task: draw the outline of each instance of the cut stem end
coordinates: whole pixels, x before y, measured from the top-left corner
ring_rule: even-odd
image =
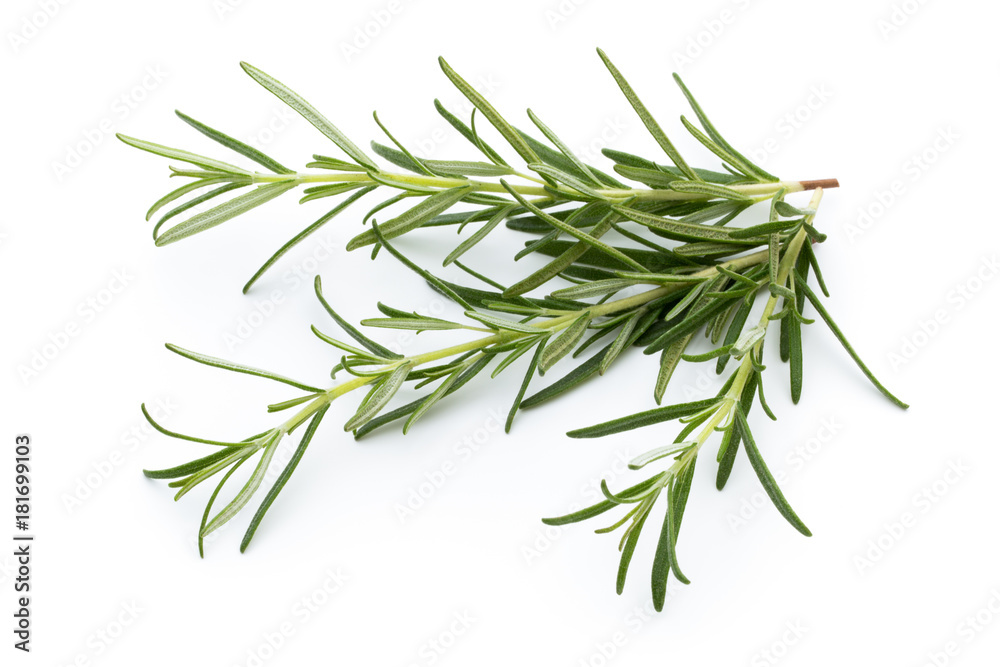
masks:
[[[822,188],[822,189],[837,188],[839,187],[839,180],[835,179],[824,179],[800,181],[802,188],[807,191]]]

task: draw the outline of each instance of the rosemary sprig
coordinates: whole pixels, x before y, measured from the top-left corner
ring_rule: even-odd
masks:
[[[177,111],[177,115],[196,130],[267,170],[251,171],[231,163],[119,134],[119,138],[129,145],[191,166],[171,167],[172,175],[191,180],[154,202],[147,213],[147,221],[167,207],[152,229],[156,245],[167,245],[219,225],[303,185],[301,203],[347,195],[270,256],[244,286],[244,293],[290,249],[368,194],[375,192],[389,195],[370,209],[364,219],[400,202],[409,207],[383,223],[383,235],[389,240],[423,227],[481,225],[444,258],[445,265],[455,262],[501,223],[554,225],[550,235],[526,251],[537,252],[563,233],[575,239],[575,245],[542,270],[510,287],[507,294],[523,294],[552,278],[590,248],[624,260],[598,239],[612,229],[653,224],[655,233],[673,238],[739,245],[724,229],[706,230],[707,221],[722,226],[752,204],[770,199],[779,190],[790,192],[838,185],[834,179],[815,181],[781,181],[750,162],[722,138],[678,76],[674,77],[704,130],[700,130],[681,116],[685,128],[722,162],[723,171],[690,168],[609,57],[597,51],[623,93],[670,161],[669,166],[619,151],[605,150],[618,176],[646,187],[634,187],[580,160],[538,116],[528,109],[528,117],[548,144],[513,126],[442,58],[441,70],[475,107],[468,125],[435,100],[435,109],[483,155],[484,161],[419,159],[392,135],[376,113],[373,118],[393,146],[371,142],[371,152],[407,174],[382,168],[307,101],[273,77],[244,62],[245,72],[311,123],[343,152],[345,159],[317,154],[305,167],[313,171],[293,171],[261,151]],[[485,142],[476,128],[476,114],[483,115],[524,164],[517,169]],[[348,251],[377,244],[373,229],[366,230],[347,243]],[[202,205],[240,190],[229,199],[182,219],[182,215]],[[665,226],[658,218],[666,215],[680,219]],[[464,211],[449,212],[460,204]]]
[[[750,162],[721,136],[678,77],[674,76],[702,128],[681,117],[686,130],[722,161],[724,172],[694,168],[683,158],[616,67],[599,52],[617,84],[669,161],[669,166],[619,151],[605,150],[619,176],[646,187],[631,187],[579,159],[531,110],[527,115],[549,144],[516,129],[442,60],[443,71],[476,108],[468,125],[435,102],[440,114],[485,156],[482,162],[421,160],[412,154],[374,117],[394,147],[372,144],[373,153],[410,173],[386,172],[301,97],[259,70],[244,64],[247,73],[303,116],[341,149],[348,160],[317,155],[308,166],[320,172],[294,172],[259,151],[181,114],[191,126],[270,171],[253,172],[214,159],[125,137],[130,145],[193,165],[174,174],[195,179],[156,202],[147,217],[204,187],[216,187],[165,212],[153,229],[159,246],[213,227],[300,185],[308,185],[302,201],[349,195],[269,257],[245,290],[289,249],[371,191],[394,192],[367,213],[370,228],[350,241],[348,249],[372,246],[385,251],[463,309],[461,321],[425,316],[379,304],[380,316],[361,321],[368,327],[421,331],[464,330],[476,335],[465,342],[414,355],[395,354],[344,320],[325,298],[318,275],[314,283],[318,299],[350,341],[313,328],[314,334],[339,352],[331,375],[343,379],[328,389],[167,345],[170,350],[203,364],[265,378],[296,388],[300,394],[268,406],[269,412],[292,411],[290,417],[268,431],[237,441],[220,441],[173,433],[146,416],[163,434],[218,448],[214,453],[172,468],[145,472],[149,477],[171,479],[179,498],[203,481],[219,477],[202,517],[199,540],[231,520],[258,492],[280,441],[307,423],[297,449],[253,515],[240,547],[245,551],[271,505],[291,476],[334,400],[358,389],[366,391],[344,428],[358,438],[384,425],[402,421],[403,432],[490,366],[493,378],[520,362],[527,365],[504,426],[508,432],[518,411],[539,405],[605,373],[630,346],[658,356],[659,372],[651,393],[658,405],[679,362],[713,362],[719,375],[735,360],[736,365],[716,397],[661,407],[569,432],[570,437],[593,438],[678,419],[684,426],[673,442],[637,455],[629,467],[657,472],[617,494],[603,483],[604,502],[547,523],[564,524],[592,518],[622,505],[631,505],[619,520],[599,533],[624,527],[616,589],[621,592],[641,531],[661,495],[666,506],[652,568],[651,586],[655,607],[662,608],[669,573],[686,583],[678,562],[677,542],[698,455],[713,433],[719,432],[717,487],[724,488],[741,445],[771,500],[797,530],[810,534],[778,488],[756,445],[748,420],[755,401],[775,420],[763,392],[763,347],[771,322],[778,319],[780,359],[789,363],[791,397],[797,403],[803,389],[802,326],[814,323],[803,314],[808,301],[877,389],[900,407],[907,407],[879,383],[854,351],[808,284],[811,273],[826,294],[814,247],[826,239],[813,225],[823,191],[837,181],[781,181]],[[534,235],[517,257],[532,253],[551,258],[545,266],[507,287],[496,283],[459,261],[501,224]],[[453,225],[460,230],[482,224],[443,259],[489,287],[475,288],[443,280],[403,255],[394,240],[421,227]],[[516,170],[476,130],[476,113],[485,117],[525,166]],[[548,386],[528,395],[534,378],[600,344],[604,345]],[[254,472],[221,510],[212,509],[236,469],[256,457]],[[160,231],[165,222],[223,193],[254,186],[243,193]],[[748,206],[768,201],[771,213],[766,223],[742,227],[730,225]],[[702,329],[716,347],[705,354],[688,354],[694,336]],[[812,201],[802,209],[785,202],[787,194],[814,189]],[[557,277],[567,283],[543,297],[524,296]],[[374,216],[404,200],[410,207],[379,225]],[[405,386],[426,390],[416,400],[393,406]],[[762,293],[767,297],[756,324],[746,326]]]
[[[790,326],[780,334],[788,338],[792,400],[798,402],[802,384],[802,356],[799,326],[813,322],[802,315],[802,302],[795,290],[806,292],[811,302],[877,389],[899,407],[908,408],[879,382],[855,354],[806,282],[811,239],[817,235],[811,224],[823,193],[818,189],[798,230],[785,246],[776,241],[769,250],[765,275],[769,296],[757,325],[743,330],[744,317],[734,319],[725,344],[703,355],[678,355],[693,363],[718,359],[720,373],[728,357],[742,360],[715,398],[654,409],[567,433],[572,438],[601,437],[678,419],[685,425],[673,443],[642,453],[628,464],[635,471],[663,458],[672,458],[672,464],[637,485],[616,494],[602,484],[606,500],[572,514],[542,520],[549,525],[563,525],[596,517],[621,505],[632,506],[623,519],[601,532],[607,532],[627,524],[619,544],[621,556],[617,579],[617,593],[622,592],[635,546],[647,517],[662,494],[667,504],[653,563],[651,585],[655,609],[660,610],[664,603],[668,576],[671,572],[681,583],[690,583],[678,565],[676,545],[698,454],[715,432],[722,433],[716,460],[719,465],[716,486],[722,491],[728,479],[741,443],[766,493],[783,517],[799,532],[810,537],[811,532],[793,510],[776,483],[756,445],[747,418],[756,398],[769,418],[776,419],[763,397],[763,347],[768,327],[774,319]],[[734,299],[744,292],[744,307],[757,292],[758,284],[726,268],[718,267],[722,274],[737,279],[731,295]],[[779,211],[803,212],[781,206],[782,200],[776,196],[768,229],[780,229]],[[784,307],[775,313],[780,300]],[[725,291],[714,298],[724,299]]]
[[[508,432],[536,369],[542,374],[580,345],[587,330],[614,327],[620,328],[617,341],[606,348],[601,362],[606,369],[622,350],[652,328],[657,320],[679,295],[719,274],[715,266],[672,280],[650,274],[626,281],[630,284],[659,285],[637,295],[593,305],[561,298],[530,299],[470,289],[445,282],[412,264],[382,234],[381,227],[373,221],[373,229],[380,244],[420,274],[435,288],[465,308],[469,323],[454,322],[379,306],[385,317],[362,320],[363,326],[424,331],[459,329],[489,334],[467,342],[426,353],[404,357],[391,352],[343,320],[324,297],[319,276],[314,280],[317,297],[334,320],[354,342],[346,342],[313,328],[317,337],[344,353],[331,373],[345,373],[350,378],[326,390],[273,373],[237,364],[167,345],[168,350],[197,362],[222,369],[269,379],[302,390],[302,395],[267,407],[272,413],[305,405],[278,427],[238,442],[223,442],[174,433],[157,424],[144,409],[145,416],[158,431],[173,437],[227,448],[175,468],[145,472],[151,478],[176,480],[169,485],[179,488],[177,500],[201,482],[260,453],[260,459],[252,477],[225,508],[209,519],[209,509],[229,477],[223,477],[211,499],[199,535],[201,539],[230,520],[258,489],[275,450],[282,439],[307,421],[316,425],[334,400],[361,387],[369,390],[355,413],[343,427],[360,437],[377,427],[406,417],[404,433],[438,401],[457,390],[497,359],[494,378],[525,353],[534,350],[532,361],[504,427]],[[386,413],[385,408],[407,381],[421,387],[436,382],[440,383],[423,398]],[[726,270],[741,271],[764,264],[768,254],[762,251],[721,264]],[[252,520],[241,548],[245,549],[280,487],[276,485]],[[282,486],[290,476],[316,427],[312,426],[280,478]],[[512,311],[534,321],[514,320],[506,315]]]
[[[658,399],[678,360],[739,359],[739,365],[716,398],[660,408],[568,433],[572,437],[597,437],[679,418],[688,424],[673,444],[641,454],[631,465],[638,470],[670,455],[674,462],[639,485],[616,495],[605,487],[607,500],[585,510],[547,522],[560,525],[592,517],[625,503],[635,505],[615,527],[631,522],[621,541],[622,563],[617,584],[620,592],[638,535],[660,494],[666,492],[669,507],[653,569],[654,602],[662,606],[668,570],[686,582],[676,562],[676,540],[697,455],[713,432],[721,430],[719,489],[725,484],[741,441],[766,490],[782,512],[802,533],[809,533],[780,493],[756,449],[745,418],[757,395],[764,410],[774,418],[763,399],[761,351],[770,320],[805,322],[795,290],[809,290],[802,272],[810,237],[819,237],[811,225],[823,190],[817,189],[809,210],[784,209],[799,220],[791,225],[780,217],[782,192],[775,195],[770,226],[779,249],[766,248],[693,271],[685,265],[662,273],[597,270],[613,274],[556,291],[544,299],[505,296],[505,290],[483,291],[448,283],[412,263],[385,237],[379,224],[371,223],[378,243],[465,310],[466,323],[419,315],[379,304],[383,316],[361,321],[365,326],[418,331],[459,330],[488,334],[459,344],[411,356],[396,355],[344,321],[324,297],[319,276],[315,281],[316,294],[323,306],[353,342],[344,341],[312,328],[317,337],[343,353],[333,371],[350,377],[326,390],[276,374],[216,359],[168,345],[169,350],[203,364],[273,380],[303,391],[300,396],[269,406],[269,412],[304,406],[275,428],[238,442],[222,442],[173,433],[146,416],[161,433],[225,449],[171,469],[145,472],[149,477],[174,479],[178,499],[199,483],[261,454],[252,476],[223,509],[211,516],[211,508],[230,475],[222,476],[207,506],[199,534],[200,539],[228,522],[255,495],[279,442],[306,422],[310,424],[294,455],[251,520],[240,549],[245,550],[275,497],[289,478],[333,400],[362,387],[368,392],[343,428],[359,437],[381,426],[404,419],[404,434],[430,409],[494,363],[493,378],[530,352],[531,360],[504,427],[508,432],[518,409],[537,404],[575,386],[596,372],[604,373],[626,347],[641,343],[649,354],[660,351],[663,369],[655,391]],[[757,325],[743,330],[744,319],[734,317],[724,345],[704,355],[684,355],[693,332],[715,317],[746,308],[765,286],[770,294]],[[532,397],[524,398],[532,379],[598,337],[617,332],[613,341],[569,374]],[[409,382],[418,388],[437,383],[423,397],[389,411],[392,398]],[[652,288],[629,296],[593,304],[577,300],[612,293],[636,284]],[[906,407],[873,378],[848,345],[848,350],[877,387],[899,406]],[[792,385],[801,386],[801,365],[792,364]],[[821,312],[840,340],[844,339],[825,311]],[[817,296],[809,291],[809,301],[818,305]]]

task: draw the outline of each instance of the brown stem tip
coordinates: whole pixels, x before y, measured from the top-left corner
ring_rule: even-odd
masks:
[[[819,188],[827,189],[840,187],[837,179],[820,179],[818,180],[813,180],[799,181],[804,190],[813,190]]]

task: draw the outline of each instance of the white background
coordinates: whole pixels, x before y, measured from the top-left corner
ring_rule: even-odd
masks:
[[[0,274],[7,303],[3,329],[3,525],[12,520],[12,442],[18,432],[33,436],[33,654],[12,649],[12,547],[1,548],[3,664],[82,665],[509,665],[697,665],[990,664],[1000,649],[1000,545],[991,511],[996,505],[995,344],[998,245],[990,159],[996,151],[997,4],[984,2],[556,2],[372,1],[349,3],[185,0],[165,3],[14,1],[4,3],[3,183],[7,211],[0,222]],[[692,162],[717,165],[678,125],[685,103],[668,76],[679,70],[723,133],[785,179],[838,177],[842,187],[828,192],[817,223],[830,237],[818,250],[833,294],[827,305],[874,371],[914,407],[903,413],[878,396],[821,324],[805,329],[806,389],[798,407],[787,400],[787,370],[772,357],[768,395],[780,422],[752,417],[760,448],[815,537],[800,537],[767,502],[742,455],[725,492],[716,492],[710,454],[701,458],[678,551],[692,585],[675,588],[663,614],[650,613],[648,579],[654,537],[641,541],[624,595],[614,595],[617,537],[593,535],[594,522],[547,534],[538,519],[595,498],[595,483],[607,472],[621,489],[621,460],[674,436],[672,424],[591,442],[569,440],[565,430],[650,407],[656,362],[634,349],[610,374],[551,404],[522,414],[509,437],[496,432],[493,414],[505,415],[522,371],[475,382],[404,437],[390,428],[358,444],[340,430],[359,397],[337,403],[246,555],[238,554],[246,511],[198,557],[193,540],[209,487],[174,503],[165,484],[144,479],[140,469],[171,466],[206,452],[144,431],[139,402],[168,404],[167,426],[213,438],[241,438],[276,424],[263,407],[294,395],[269,382],[200,367],[164,350],[164,341],[325,384],[336,355],[308,332],[309,323],[334,333],[305,281],[319,268],[331,299],[352,322],[374,314],[377,299],[406,308],[440,308],[440,299],[386,255],[325,253],[320,238],[339,248],[360,229],[361,208],[345,214],[283,261],[246,297],[238,288],[276,247],[326,209],[286,197],[184,243],[157,250],[142,214],[169,186],[166,160],[127,148],[107,134],[108,129],[230,158],[173,116],[175,107],[260,147],[292,167],[336,148],[245,75],[237,62],[250,61],[302,93],[362,146],[377,136],[373,108],[406,144],[433,146],[423,155],[472,157],[463,141],[444,129],[430,101],[460,102],[434,60],[442,54],[473,83],[488,81],[497,107],[523,127],[529,105],[575,148],[657,151],[593,51],[606,49]],[[540,264],[539,258],[508,262],[523,236],[500,230],[469,259],[499,280],[509,280]],[[677,373],[666,400],[681,401],[713,392],[719,380],[696,365]],[[436,263],[458,240],[449,232],[415,234],[399,244],[423,262]],[[455,470],[405,522],[396,513],[414,489],[449,463]],[[429,332],[404,348],[426,351],[443,339]],[[50,355],[35,376],[22,372],[43,349]],[[241,320],[260,324],[234,345]],[[53,352],[68,324],[80,332]],[[395,9],[384,28],[368,22]]]

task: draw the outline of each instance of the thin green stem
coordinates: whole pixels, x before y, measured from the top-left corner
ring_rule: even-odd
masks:
[[[382,177],[414,186],[444,189],[471,185],[475,191],[506,194],[508,190],[500,183],[478,180],[386,172],[379,172]],[[377,183],[366,173],[326,173],[301,172],[290,174],[253,174],[253,183],[295,182],[301,184],[326,183]],[[632,189],[602,188],[595,191],[609,201],[622,202],[633,198],[650,201],[684,201],[708,199],[704,194],[680,192],[668,189]],[[810,181],[783,181],[770,183],[734,184],[728,188],[759,201],[768,198],[783,188],[788,192],[797,192],[814,187]],[[520,184],[511,186],[521,195],[548,197],[554,191],[574,198],[586,195],[566,186],[546,187]],[[543,180],[517,172],[519,177],[542,184]]]

